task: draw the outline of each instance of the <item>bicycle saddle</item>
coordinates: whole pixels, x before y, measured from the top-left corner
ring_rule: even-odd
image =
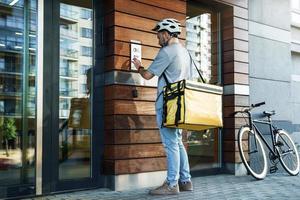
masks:
[[[276,114],[275,111],[276,110],[271,110],[273,111],[263,111],[263,114],[268,117],[269,117]]]

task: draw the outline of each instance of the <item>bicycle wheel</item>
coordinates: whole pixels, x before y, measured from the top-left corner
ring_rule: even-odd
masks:
[[[250,131],[250,127],[246,126],[240,128],[238,138],[238,145],[241,158],[248,172],[255,178],[259,180],[264,179],[267,173],[267,159],[264,148],[260,138],[254,131]],[[248,143],[247,141],[248,138]]]
[[[283,130],[279,130],[275,140],[277,145],[276,144],[276,148],[279,154],[279,159],[283,167],[289,174],[294,176],[299,174],[299,157],[297,149],[293,141],[287,132]]]

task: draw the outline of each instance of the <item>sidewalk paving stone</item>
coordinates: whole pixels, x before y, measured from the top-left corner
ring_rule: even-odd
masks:
[[[300,200],[300,176],[290,176],[284,173],[268,175],[264,180],[257,181],[250,176],[237,176],[225,174],[208,176],[198,177],[193,178],[194,190],[193,192],[182,192],[178,195],[164,196],[152,196],[148,195],[149,188],[118,192],[119,191],[111,191],[107,189],[98,189],[74,192],[33,198],[33,200],[112,200],[153,200],[151,199],[160,200],[178,200],[182,199],[195,200],[207,199],[226,200],[255,200],[259,199],[286,200]]]

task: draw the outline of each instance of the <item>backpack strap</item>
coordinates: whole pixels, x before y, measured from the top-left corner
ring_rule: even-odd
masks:
[[[193,64],[197,71],[202,82],[203,83],[205,83],[205,81],[201,73],[196,64],[189,51],[187,50],[188,53],[192,62],[193,62]],[[167,86],[169,86],[170,85],[168,80],[165,74],[165,72],[162,73],[164,74],[162,74]]]
[[[202,82],[205,83],[205,81],[201,73],[196,64],[191,55],[189,51],[187,49],[188,55],[189,53],[190,58],[192,61],[200,77]]]

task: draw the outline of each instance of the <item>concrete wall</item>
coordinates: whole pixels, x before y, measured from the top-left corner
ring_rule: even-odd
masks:
[[[290,1],[276,0],[250,0],[249,3],[249,61],[250,103],[256,103],[264,100],[267,104],[257,109],[256,114],[264,110],[276,110],[276,114],[273,118],[278,125],[288,130],[297,141],[295,142],[300,144],[300,54],[300,31],[299,27],[292,26],[291,17],[292,15]],[[294,40],[299,42],[294,42]]]

